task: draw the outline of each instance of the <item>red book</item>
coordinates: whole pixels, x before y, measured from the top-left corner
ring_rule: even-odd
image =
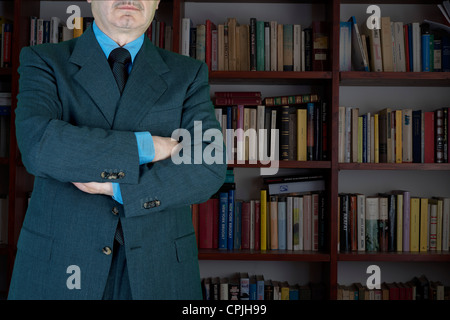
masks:
[[[218,248],[219,234],[219,198],[213,198],[209,200],[213,201],[212,202],[213,214],[213,249],[217,249]]]
[[[198,213],[199,209],[199,204],[194,204],[191,206],[192,220],[194,229],[196,236],[197,243],[197,247],[198,247],[199,241],[199,232],[198,227],[199,229],[199,223],[198,219],[199,219]]]
[[[434,131],[435,125],[435,115],[433,111],[429,112],[424,112],[424,163],[434,163],[435,161],[435,129]]]
[[[199,243],[198,247],[201,249],[213,249],[213,222],[214,218],[213,205],[213,199],[210,199],[205,202],[199,204]]]
[[[329,61],[329,46],[328,27],[326,21],[313,21],[312,24],[312,71],[324,71],[329,69],[328,63]]]
[[[405,62],[406,68],[406,72],[411,72],[410,67],[409,60],[410,62],[409,41],[408,26],[406,23],[403,27],[404,35],[404,40],[405,54],[405,58],[406,64]]]
[[[241,223],[241,249],[250,249],[250,203],[249,201],[245,201],[243,202],[242,202]]]
[[[261,229],[260,220],[260,201],[258,200],[256,201],[255,202],[255,211],[254,209],[255,215],[255,221],[254,238],[255,236],[254,243],[254,249],[256,250],[260,250],[260,227]]]

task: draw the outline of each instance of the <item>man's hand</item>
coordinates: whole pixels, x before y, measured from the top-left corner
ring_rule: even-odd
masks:
[[[91,182],[85,183],[73,182],[74,185],[80,190],[87,193],[92,194],[100,194],[112,196],[114,195],[113,192],[112,183],[110,182],[98,183],[100,182]]]
[[[153,141],[155,152],[155,156],[152,162],[155,162],[163,160],[169,158],[179,143],[177,140],[167,137],[153,136]]]

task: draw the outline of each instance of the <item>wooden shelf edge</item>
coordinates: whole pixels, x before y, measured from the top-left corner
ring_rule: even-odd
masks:
[[[338,261],[374,261],[411,262],[450,262],[450,251],[438,251],[436,252],[378,252],[370,253],[366,252],[358,253],[359,252],[339,253],[338,256]]]
[[[450,170],[450,163],[338,163],[338,170],[413,170],[417,171],[426,170],[441,170],[443,171]]]
[[[255,162],[247,161],[234,161],[233,163],[229,163],[227,167],[234,168],[270,168],[268,167],[277,168],[275,167],[282,168],[309,168],[326,169],[331,168],[331,161],[280,161],[274,162],[267,164],[263,164],[259,161]]]
[[[210,79],[332,79],[332,71],[267,71],[211,71],[209,74]]]
[[[375,72],[353,71],[339,72],[340,86],[406,86],[404,85],[413,86],[450,86],[450,72]]]
[[[261,251],[247,250],[227,250],[205,249],[199,249],[199,253],[198,256],[199,260],[238,260],[261,261],[294,261],[317,262],[330,262],[330,255],[327,253],[311,251],[274,250]]]

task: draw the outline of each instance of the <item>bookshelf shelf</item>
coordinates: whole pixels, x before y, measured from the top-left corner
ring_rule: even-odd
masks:
[[[440,170],[445,171],[450,170],[450,163],[338,163],[338,170],[435,170],[439,171]]]
[[[200,260],[245,260],[256,261],[254,260],[263,261],[297,261],[320,262],[330,262],[330,255],[326,253],[315,252],[311,251],[270,250],[266,251],[240,250],[225,250],[221,251],[212,249],[200,249],[198,256]]]
[[[262,168],[267,167],[292,168],[309,168],[326,169],[331,168],[331,161],[279,161],[275,164],[276,163],[268,164],[263,164],[258,161],[257,163],[252,163],[246,160],[245,163],[241,163],[237,162],[228,165],[228,167],[233,168]]]
[[[327,71],[307,71],[303,72],[285,71],[214,71],[209,74],[211,84],[212,83],[235,83],[258,84],[270,83],[285,84],[312,84],[320,82],[324,80],[330,80],[332,77],[332,73]]]
[[[345,86],[420,86],[445,87],[450,86],[450,72],[378,72],[350,71],[348,72],[340,72],[340,85]]]
[[[342,253],[338,254],[338,261],[378,261],[407,262],[411,261],[418,262],[450,262],[450,253],[447,251],[442,251],[440,252],[393,252],[379,253],[381,252],[370,253],[364,252],[360,253],[356,252],[346,253]]]
[[[353,71],[346,72],[340,72],[340,85],[345,86],[416,86],[445,87],[450,86],[450,72],[375,72]]]

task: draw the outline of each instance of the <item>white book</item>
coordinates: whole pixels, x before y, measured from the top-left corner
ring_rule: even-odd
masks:
[[[444,198],[443,201],[443,206],[442,219],[443,223],[442,226],[442,250],[444,251],[448,251],[449,249],[450,233],[450,198]]]
[[[357,239],[358,243],[357,248],[358,251],[365,251],[365,218],[366,220],[365,213],[365,208],[366,204],[365,195],[363,194],[357,194],[357,231],[358,229]]]
[[[190,38],[190,30],[191,22],[190,18],[183,18],[182,21],[181,40],[181,50],[180,54],[187,56],[189,56]]]
[[[396,49],[397,61],[396,59],[397,65],[397,71],[402,72],[406,72],[406,65],[405,46],[404,37],[403,22],[394,22],[394,45]]]
[[[294,197],[290,196],[286,198],[286,249],[289,250],[293,250],[293,198]]]
[[[58,43],[59,41],[59,27],[61,24],[60,18],[56,17],[51,17],[50,24],[50,43]]]

